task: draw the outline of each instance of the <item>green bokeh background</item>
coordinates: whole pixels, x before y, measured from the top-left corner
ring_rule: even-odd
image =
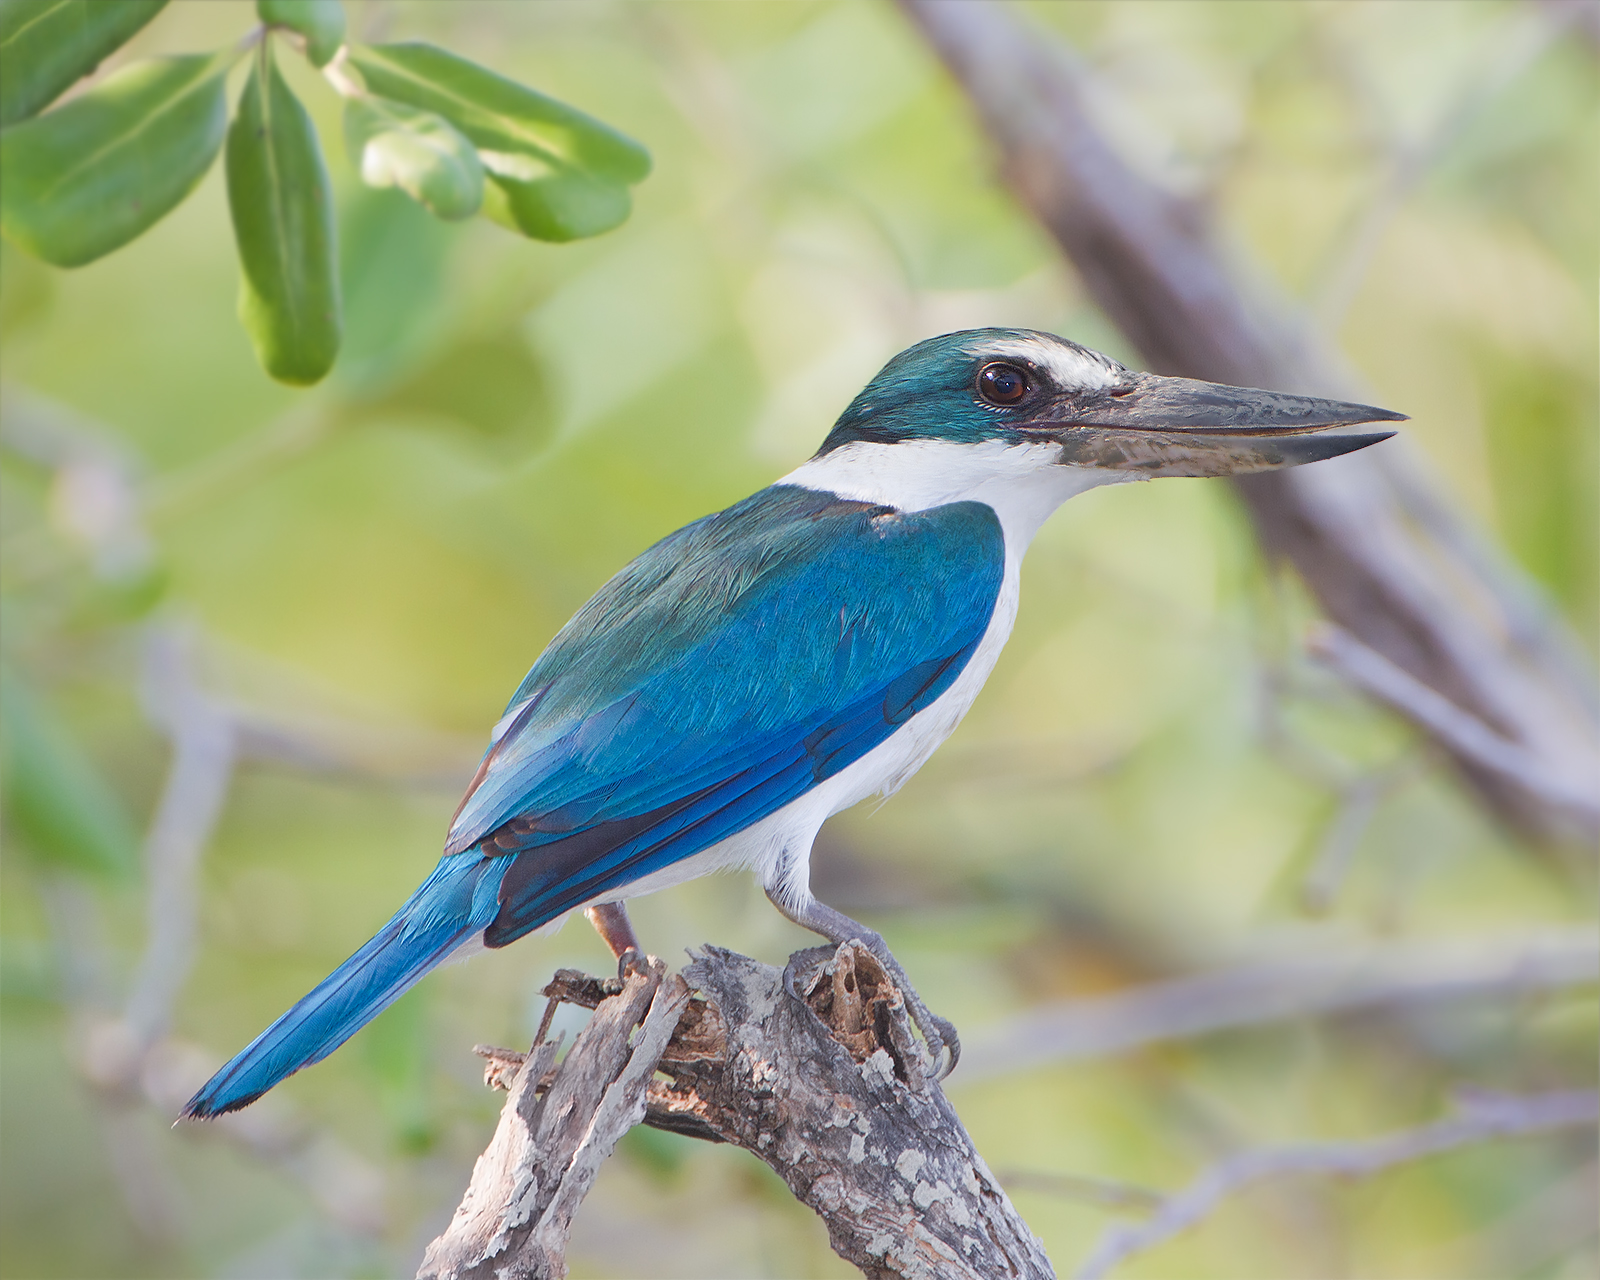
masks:
[[[270,383],[233,318],[238,280],[220,168],[152,233],[90,268],[58,273],[4,249],[5,386],[47,399],[136,469],[152,551],[130,571],[95,563],[63,522],[49,469],[4,452],[5,657],[144,826],[160,792],[169,748],[140,709],[139,636],[149,626],[189,627],[212,690],[295,723],[360,725],[377,778],[245,763],[201,867],[201,949],[174,1016],[174,1035],[220,1062],[369,936],[428,870],[488,728],[542,645],[602,581],[656,538],[767,483],[810,455],[838,411],[889,355],[928,334],[988,323],[1046,328],[1138,362],[1003,186],[959,93],[894,7],[877,2],[545,3],[350,4],[355,34],[433,40],[589,111],[647,144],[657,164],[624,228],[589,243],[533,245],[484,222],[444,227],[396,195],[362,190],[341,151],[338,98],[295,58],[283,62],[330,149],[345,236],[346,345],[332,378],[309,392]],[[1048,524],[1027,560],[1018,631],[958,734],[900,794],[830,822],[813,861],[819,896],[882,930],[930,1003],[975,1039],[1013,1012],[1286,946],[1480,937],[1593,924],[1593,885],[1581,859],[1529,849],[1495,827],[1411,736],[1298,656],[1311,607],[1296,584],[1266,569],[1230,490],[1209,481],[1171,481],[1086,494]],[[1377,402],[1410,413],[1405,442],[1454,502],[1543,586],[1591,652],[1600,630],[1596,398],[1597,45],[1574,27],[1432,146],[1441,121],[1550,15],[1537,3],[1120,3],[1025,5],[1093,65],[1102,126],[1139,169],[1211,202],[1242,270],[1315,306],[1349,290],[1335,336]],[[438,972],[332,1058],[278,1091],[307,1127],[384,1180],[366,1228],[319,1205],[304,1173],[139,1107],[118,1107],[83,1084],[85,964],[126,985],[145,940],[139,873],[67,865],[10,825],[0,875],[0,1272],[9,1277],[408,1275],[457,1200],[498,1109],[469,1046],[528,1041],[554,967],[608,968],[606,951],[583,924]],[[1174,1188],[1220,1154],[1248,1145],[1368,1135],[1432,1119],[1455,1084],[1526,1090],[1594,1082],[1593,989],[1534,1000],[1273,1024],[1116,1057],[950,1084],[951,1096],[992,1168]],[[1128,1277],[1580,1277],[1596,1273],[1593,1142],[1585,1137],[1508,1143],[1441,1157],[1355,1185],[1290,1179],[1233,1201],[1199,1229],[1127,1266]],[[573,1276],[848,1276],[817,1221],[748,1155],[638,1129],[608,1164],[577,1219]],[[1292,734],[1348,774],[1410,756],[1418,775],[1382,803],[1330,911],[1307,915],[1298,888],[1338,806],[1260,727],[1270,673],[1288,673],[1279,709]],[[634,904],[642,938],[668,961],[708,939],[773,962],[807,942],[739,875],[702,881]],[[1112,1212],[1029,1181],[1014,1198],[1064,1275],[1084,1257]],[[247,3],[178,0],[119,57],[212,48],[254,20]],[[1341,250],[1403,148],[1430,154],[1356,273]]]

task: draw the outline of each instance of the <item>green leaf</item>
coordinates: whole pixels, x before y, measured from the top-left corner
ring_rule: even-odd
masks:
[[[467,139],[436,114],[371,97],[348,100],[345,111],[346,150],[358,162],[363,181],[375,188],[397,186],[439,218],[453,221],[476,214],[483,199],[484,171],[475,149]]]
[[[143,61],[122,68],[93,89],[56,110],[0,132],[0,228],[16,245],[57,266],[81,266],[133,240],[183,200],[200,181],[219,149],[226,127],[225,56],[192,55]]]
[[[0,4],[0,128],[32,117],[78,80],[93,71],[104,58],[124,44],[163,8],[167,0],[121,0],[117,4],[88,0],[7,0]]]
[[[347,23],[341,0],[256,0],[257,14],[265,25],[294,31],[305,39],[307,57],[318,69],[330,62],[344,41]]]
[[[623,223],[631,213],[631,197],[627,187],[582,172],[552,166],[526,155],[488,151],[481,153],[491,179],[484,203],[485,214],[505,226],[537,240],[561,242],[598,235]]]
[[[478,149],[492,180],[484,192],[484,213],[511,229],[533,238],[560,242],[596,235],[620,225],[632,211],[628,186],[643,179],[651,169],[648,152],[630,139],[585,114],[436,47],[417,43],[353,48],[349,57],[373,93],[438,114],[460,130]]]
[[[416,42],[352,47],[350,59],[374,94],[428,110],[445,117],[481,148],[525,152],[629,184],[640,182],[650,171],[650,154],[635,141],[584,113],[430,44]]]
[[[314,125],[275,67],[268,42],[263,40],[228,135],[226,165],[229,200],[242,267],[239,313],[262,365],[273,378],[299,386],[314,383],[327,374],[338,352],[342,326],[336,239],[330,183]]]
[[[349,58],[373,93],[443,116],[476,146],[493,180],[484,191],[484,212],[507,227],[534,238],[561,242],[596,235],[620,225],[632,212],[628,186],[643,179],[650,170],[649,152],[627,137],[579,111],[429,44],[414,43],[353,48]]]
[[[8,669],[0,668],[0,784],[4,797],[6,822],[38,856],[80,870],[126,874],[135,866],[138,840],[122,803],[89,758],[47,706]]]

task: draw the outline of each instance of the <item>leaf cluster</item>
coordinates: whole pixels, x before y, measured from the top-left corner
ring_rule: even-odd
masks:
[[[167,0],[0,0],[0,231],[15,245],[58,267],[84,266],[138,237],[189,196],[224,148],[228,198],[241,266],[240,317],[264,369],[281,382],[307,386],[325,377],[339,353],[343,323],[331,185],[316,128],[275,64],[275,45],[286,42],[304,55],[345,99],[346,148],[368,186],[397,188],[441,220],[454,221],[480,212],[529,239],[562,242],[598,235],[623,223],[631,212],[630,187],[648,175],[651,158],[641,145],[583,112],[427,43],[352,44],[340,0],[256,0],[260,24],[231,49],[130,62],[46,111],[154,18]],[[227,83],[230,69],[248,58],[249,71],[229,121]]]

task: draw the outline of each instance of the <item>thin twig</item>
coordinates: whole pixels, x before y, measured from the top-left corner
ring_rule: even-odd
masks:
[[[230,719],[200,688],[192,668],[195,639],[192,631],[157,626],[148,635],[144,692],[147,715],[168,734],[174,755],[145,845],[147,893],[147,941],[127,1004],[126,1018],[140,1044],[148,1046],[166,1032],[175,1002],[193,961],[196,946],[199,862],[222,811],[232,779],[235,760],[235,740]]]
[[[1457,1098],[1457,1113],[1433,1124],[1358,1141],[1314,1143],[1244,1152],[1212,1165],[1181,1191],[1173,1195],[1144,1223],[1110,1225],[1077,1273],[1077,1280],[1099,1280],[1133,1255],[1152,1248],[1204,1219],[1227,1197],[1263,1179],[1293,1174],[1330,1174],[1357,1178],[1465,1145],[1568,1128],[1593,1126],[1600,1117],[1600,1096],[1590,1091],[1565,1091],[1523,1097],[1502,1095],[1464,1096]]]
[[[477,744],[424,730],[379,725],[324,716],[290,716],[232,699],[223,705],[232,723],[239,762],[284,766],[316,777],[418,790],[437,790],[459,793],[469,780],[479,754]]]
[[[1316,854],[1301,884],[1300,896],[1303,909],[1312,914],[1324,914],[1331,908],[1354,862],[1356,853],[1379,807],[1400,789],[1420,775],[1423,763],[1413,755],[1405,755],[1397,761],[1362,774],[1340,790],[1338,806],[1322,837]]]
[[[1340,628],[1323,623],[1308,636],[1307,650],[1339,672],[1347,681],[1404,715],[1459,757],[1466,758],[1486,772],[1494,773],[1553,807],[1567,812],[1590,833],[1600,832],[1600,776],[1577,777],[1576,770],[1595,763],[1579,759],[1568,769],[1502,737],[1481,721]]]
[[[1218,970],[1148,984],[1110,996],[1053,1003],[1022,1013],[1001,1026],[969,1036],[960,1067],[962,1082],[1004,1075],[1050,1063],[1113,1056],[1149,1044],[1297,1017],[1320,1016],[1362,1008],[1465,997],[1503,996],[1591,984],[1600,979],[1600,940],[1591,927],[1494,940],[1310,947],[1303,943]]]
[[[167,523],[204,505],[221,499],[242,485],[259,483],[266,474],[316,447],[329,438],[338,418],[339,407],[324,396],[295,402],[294,406],[262,427],[183,468],[152,479],[142,494],[143,509],[151,523]]]
[[[183,1103],[221,1064],[216,1056],[194,1044],[170,1036],[141,1044],[126,1020],[114,1013],[117,964],[104,946],[106,930],[95,896],[64,876],[48,884],[45,897],[53,944],[60,958],[69,1015],[67,1057],[91,1091],[107,1129],[107,1141],[123,1145],[112,1167],[129,1212],[140,1212],[159,1196],[181,1204],[182,1192],[175,1182],[165,1190],[137,1184],[173,1182],[166,1164],[164,1144],[151,1141],[146,1126],[125,1122],[136,1108],[149,1108],[166,1121],[177,1115]],[[222,1140],[241,1147],[266,1167],[279,1169],[303,1187],[332,1223],[365,1239],[380,1236],[388,1224],[386,1174],[332,1135],[318,1130],[280,1095],[273,1095],[243,1111],[206,1124],[185,1126],[181,1132],[195,1140]]]
[[[1466,523],[1448,506],[1411,453],[1392,458],[1384,475],[1409,518],[1474,579],[1485,585],[1503,616],[1508,641],[1530,662],[1558,674],[1562,688],[1572,691],[1589,723],[1600,722],[1600,684],[1592,657],[1563,619],[1554,601],[1478,525]]]
[[[138,493],[141,466],[110,428],[42,395],[7,384],[0,388],[0,443],[7,451],[53,472],[49,506],[50,523],[7,533],[4,564],[13,583],[49,577],[70,562],[51,535],[62,535],[86,551],[92,571],[103,580],[128,580],[147,569],[153,558],[153,544],[143,525]]]
[[[1122,1212],[1145,1214],[1160,1208],[1164,1202],[1162,1194],[1149,1188],[1121,1182],[1075,1174],[1015,1169],[996,1171],[996,1177],[1010,1192],[1025,1191],[1039,1193]]]

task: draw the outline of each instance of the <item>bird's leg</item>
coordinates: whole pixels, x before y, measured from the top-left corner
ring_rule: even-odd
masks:
[[[954,1024],[930,1012],[916,991],[902,967],[879,934],[838,911],[809,896],[803,905],[793,906],[769,889],[768,898],[784,916],[799,925],[829,939],[836,947],[846,941],[857,940],[866,945],[885,967],[898,987],[915,1023],[926,1041],[932,1058],[935,1079],[943,1079],[952,1072],[960,1056],[960,1043]],[[788,994],[799,998],[794,986],[793,964],[785,970],[784,983]],[[948,1054],[944,1067],[940,1069],[941,1057]]]
[[[643,950],[622,902],[596,904],[584,909],[584,913],[618,961],[618,976],[625,979],[630,969],[642,969],[645,963]]]

